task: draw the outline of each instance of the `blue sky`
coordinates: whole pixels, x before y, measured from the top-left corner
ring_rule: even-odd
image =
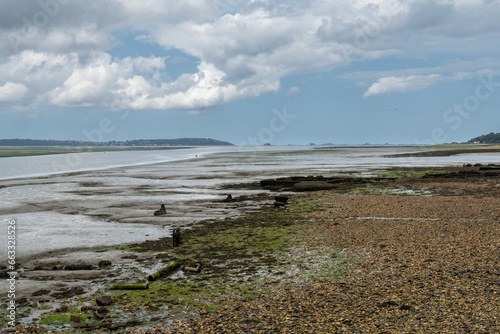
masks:
[[[500,0],[412,0],[402,1],[380,0],[331,1],[227,0],[145,1],[117,0],[46,0],[23,2],[0,0],[0,138],[127,140],[143,138],[209,137],[239,144],[306,144],[313,143],[358,144],[431,144],[466,140],[485,133],[500,132]]]

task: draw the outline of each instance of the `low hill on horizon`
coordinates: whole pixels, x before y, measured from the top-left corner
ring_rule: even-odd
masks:
[[[120,147],[149,146],[234,146],[234,144],[224,141],[217,140],[209,138],[188,138],[166,139],[145,139],[122,141],[110,141],[104,142],[68,140],[49,140],[27,139],[0,139],[0,146],[38,146],[42,147],[47,146],[90,147],[112,147],[116,146]]]
[[[500,133],[496,133],[492,132],[491,133],[483,135],[478,137],[472,138],[472,139],[467,142],[469,143],[487,143],[496,144],[500,143]]]

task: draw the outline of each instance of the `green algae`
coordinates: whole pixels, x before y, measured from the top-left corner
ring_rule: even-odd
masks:
[[[342,256],[337,250],[304,246],[303,237],[314,233],[303,226],[310,223],[307,217],[308,213],[324,210],[328,207],[325,194],[316,193],[290,197],[287,209],[266,208],[243,217],[203,222],[182,231],[183,243],[174,249],[169,243],[163,243],[165,248],[150,248],[148,243],[120,247],[120,249],[138,252],[154,252],[158,254],[165,254],[163,261],[177,261],[183,266],[201,263],[201,273],[182,272],[149,283],[148,290],[102,290],[97,293],[113,296],[114,302],[109,308],[109,317],[116,321],[125,321],[139,318],[145,322],[160,318],[178,319],[193,317],[200,312],[207,312],[224,309],[234,296],[250,300],[258,296],[312,281],[334,279],[343,275],[347,267],[342,262]],[[45,323],[55,324],[58,318],[62,324],[68,319],[56,314],[49,314]],[[83,304],[81,299],[75,304]]]

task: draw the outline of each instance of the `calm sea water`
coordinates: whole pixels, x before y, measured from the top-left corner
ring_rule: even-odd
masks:
[[[423,147],[418,148],[412,147],[339,147],[324,151],[305,146],[240,147],[232,146],[218,146],[216,147],[198,147],[186,149],[143,151],[93,152],[38,156],[0,158],[0,180],[31,177],[37,177],[65,173],[99,170],[117,167],[144,165],[201,158],[220,153],[225,154],[237,153],[251,168],[253,160],[257,161],[264,156],[272,160],[276,168],[285,168],[294,165],[299,168],[353,169],[369,169],[402,166],[437,166],[460,165],[464,163],[500,163],[500,154],[470,154],[442,157],[404,158],[387,158],[386,155],[401,153],[424,151],[430,149]]]
[[[166,150],[138,151],[100,152],[88,152],[65,154],[21,157],[16,157],[0,158],[0,180],[16,178],[48,176],[52,174],[86,171],[105,169],[116,167],[142,165],[190,159],[209,154],[234,150],[234,148],[229,147],[204,147],[202,148],[176,149]]]

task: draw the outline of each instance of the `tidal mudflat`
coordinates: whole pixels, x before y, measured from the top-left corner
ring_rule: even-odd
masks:
[[[105,332],[108,327],[129,326],[131,333],[139,330],[163,332],[176,325],[174,332],[214,328],[223,322],[228,333],[243,332],[253,329],[295,328],[298,333],[315,322],[320,330],[327,319],[331,329],[374,329],[387,323],[368,316],[363,320],[354,313],[345,313],[346,317],[325,317],[326,305],[304,297],[302,292],[321,284],[340,287],[354,279],[378,272],[394,272],[393,266],[381,266],[382,255],[391,254],[390,261],[412,267],[414,253],[406,248],[384,253],[398,247],[401,240],[393,237],[402,234],[417,241],[424,221],[429,231],[441,228],[444,220],[457,241],[456,258],[464,259],[467,229],[462,227],[455,233],[463,218],[482,222],[477,233],[489,234],[485,240],[489,252],[498,252],[498,208],[499,178],[496,170],[481,171],[478,167],[442,167],[474,162],[499,163],[499,156],[472,155],[420,158],[410,161],[406,158],[385,158],[389,149],[332,150],[242,153],[231,153],[180,162],[51,176],[45,178],[3,181],[0,185],[2,198],[1,219],[15,219],[20,229],[19,242],[18,318],[25,325],[44,325],[46,330],[78,332],[80,327],[93,326]],[[486,267],[476,272],[486,278],[491,305],[498,306],[498,285],[489,284],[497,279],[494,258],[479,250],[478,256]],[[307,187],[267,187],[259,182],[264,179],[277,179],[293,175],[307,177],[303,182],[316,183],[318,192],[296,195],[297,191],[312,190]],[[145,284],[149,275],[174,262],[180,263],[182,269],[149,284],[146,290],[110,290],[115,284],[136,285]],[[409,300],[389,298],[382,289],[380,304],[396,306],[417,316],[420,306],[409,304]],[[294,293],[295,303],[304,300],[304,305],[284,318],[278,314]],[[485,320],[482,328],[495,329],[494,311],[481,308]],[[172,247],[171,229],[181,226],[183,239],[180,247]],[[111,295],[113,304],[96,311],[96,297]],[[373,243],[365,231],[378,228],[387,240]],[[291,198],[285,209],[274,206],[275,195]],[[152,215],[164,201],[168,213],[161,216]],[[452,213],[461,207],[460,214],[450,217],[442,212],[447,206]],[[306,313],[308,306],[316,305],[318,317]],[[426,240],[427,249],[440,246],[439,242]],[[402,326],[393,319],[386,331]],[[274,293],[277,298],[265,301],[262,296]],[[378,310],[388,310],[383,307],[368,312],[382,318]],[[433,328],[424,321],[415,328]],[[402,168],[408,164],[426,166],[421,168]],[[79,321],[71,323],[70,315],[79,315]],[[434,317],[433,313],[426,311],[423,320]],[[420,261],[426,265],[440,260],[428,261]],[[263,304],[266,313],[257,312]],[[54,240],[70,240],[67,244]],[[344,234],[335,233],[341,227]],[[46,233],[53,226],[54,233]]]

